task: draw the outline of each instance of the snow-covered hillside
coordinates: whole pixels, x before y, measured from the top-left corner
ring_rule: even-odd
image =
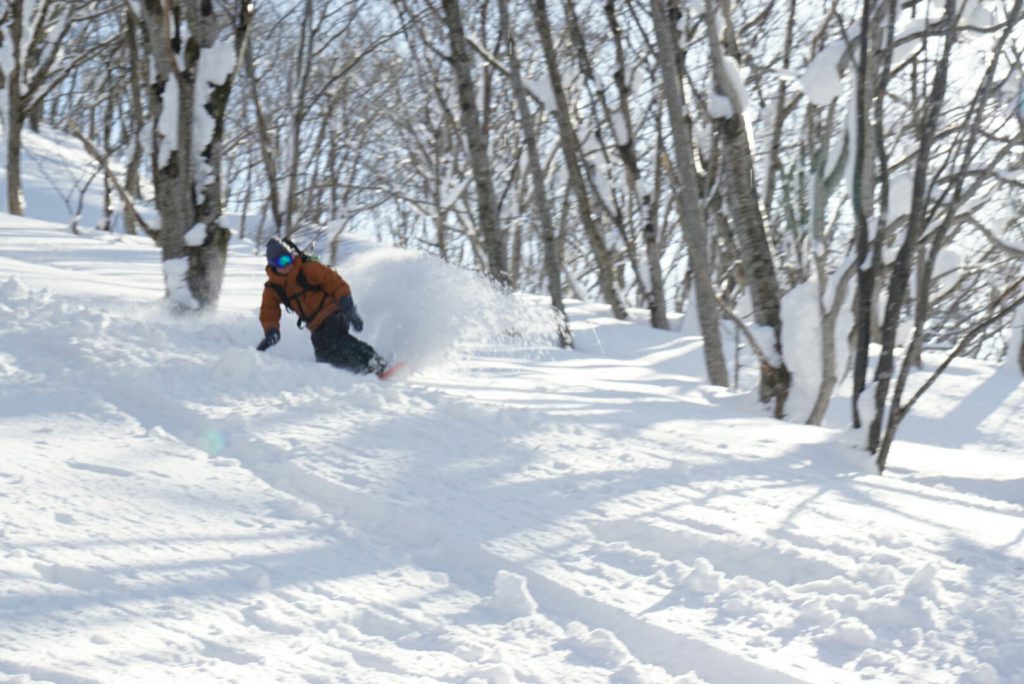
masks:
[[[502,297],[476,278],[419,255],[386,248],[356,249],[340,264],[367,324],[363,337],[387,354],[412,360],[416,372],[401,382],[384,383],[314,364],[307,334],[286,324],[282,344],[261,355],[256,311],[264,276],[252,244],[232,244],[222,304],[214,315],[181,319],[164,314],[159,253],[148,239],[89,232],[74,237],[60,224],[0,216],[0,681],[113,682],[863,682],[1024,682],[1024,386],[1019,375],[979,363],[956,363],[908,423],[881,478],[842,426],[846,407],[836,402],[828,429],[772,421],[749,396],[702,385],[699,340],[611,319],[601,306],[576,304],[571,311],[578,352],[551,349],[540,300]]]

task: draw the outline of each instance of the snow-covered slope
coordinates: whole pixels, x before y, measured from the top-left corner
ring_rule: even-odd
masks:
[[[214,315],[176,320],[164,314],[159,254],[150,240],[88,231],[98,215],[96,188],[84,198],[81,237],[64,228],[78,201],[73,178],[88,178],[84,153],[53,136],[28,136],[25,191],[29,215],[60,224],[0,215],[0,681],[115,682],[815,682],[1024,682],[1024,455],[1024,389],[1019,375],[979,363],[957,362],[909,419],[882,478],[844,430],[846,407],[837,400],[827,428],[810,428],[767,419],[749,396],[702,386],[699,340],[610,319],[602,306],[575,304],[571,312],[579,351],[555,351],[548,340],[550,318],[539,300],[501,296],[475,277],[413,253],[347,242],[342,265],[367,325],[363,336],[386,354],[412,361],[417,372],[401,383],[384,383],[314,364],[307,334],[286,322],[282,344],[259,355],[256,311],[264,276],[253,244],[233,243],[221,306]]]
[[[362,250],[341,264],[368,326],[364,337],[387,353],[413,358],[418,371],[402,383],[384,383],[314,364],[306,333],[286,325],[282,344],[263,355],[253,350],[263,265],[248,244],[233,245],[222,304],[215,315],[179,320],[164,315],[158,252],[147,239],[91,233],[76,238],[59,226],[2,215],[0,221],[0,672],[10,681],[635,682],[1023,682],[1024,473],[1021,378],[980,364],[958,364],[894,449],[891,474],[879,478],[841,430],[783,424],[764,417],[750,398],[701,385],[698,340],[608,318],[602,307],[577,305],[571,311],[580,351],[557,351],[545,343],[543,306],[496,294],[478,280],[420,256],[389,249]]]

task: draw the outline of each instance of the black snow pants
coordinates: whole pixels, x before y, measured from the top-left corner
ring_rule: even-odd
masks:
[[[311,335],[316,361],[325,363],[357,373],[370,373],[376,371],[379,358],[372,347],[349,334],[349,326],[343,315],[337,312],[328,317]]]

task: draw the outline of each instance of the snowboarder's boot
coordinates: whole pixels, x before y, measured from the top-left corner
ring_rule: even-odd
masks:
[[[375,354],[368,363],[366,372],[375,374],[378,377],[382,377],[387,371],[389,367],[388,363],[384,358],[377,354]]]

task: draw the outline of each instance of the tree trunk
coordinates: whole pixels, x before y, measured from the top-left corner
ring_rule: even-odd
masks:
[[[840,361],[836,356],[836,327],[841,313],[845,311],[850,303],[847,292],[854,274],[855,265],[851,265],[841,275],[837,274],[837,284],[830,308],[826,309],[823,303],[823,293],[819,293],[819,300],[822,333],[821,348],[822,377],[814,405],[805,423],[811,425],[820,425],[824,418],[838,379],[836,365]],[[819,282],[824,289],[828,289],[824,276],[824,268],[819,268]]]
[[[579,217],[590,244],[597,267],[599,284],[605,302],[611,306],[613,315],[619,319],[625,319],[629,316],[616,284],[616,276],[612,256],[607,246],[593,211],[585,180],[581,172],[579,158],[580,142],[572,124],[568,102],[563,87],[549,21],[547,15],[545,0],[532,0],[530,5],[539,35],[549,78],[551,83],[556,105],[555,113],[570,186],[577,202]]]
[[[272,215],[276,226],[284,226],[284,215],[280,206],[279,187],[280,180],[276,164],[272,153],[273,145],[265,115],[262,109],[256,76],[251,43],[246,43],[244,57],[250,97],[254,108],[254,113],[259,139],[259,146],[260,154],[267,176],[269,203]]]
[[[674,28],[679,11],[674,7],[671,15],[662,0],[651,0],[657,44],[657,59],[662,78],[672,135],[676,174],[675,192],[679,215],[693,276],[700,330],[703,340],[703,353],[709,381],[716,386],[729,387],[729,375],[722,346],[721,318],[712,280],[710,254],[708,248],[708,231],[700,204],[696,166],[693,157],[693,139],[692,126],[683,96],[678,35]]]
[[[663,0],[651,0],[657,41],[657,57],[663,80],[663,85],[673,141],[676,174],[675,193],[684,239],[686,243],[694,276],[699,322],[704,341],[703,352],[709,383],[728,387],[728,372],[723,351],[719,310],[715,297],[710,266],[707,233],[698,191],[699,183],[695,164],[691,125],[681,87],[681,69],[678,38],[673,28],[676,17],[668,15]]]
[[[768,240],[753,183],[752,160],[746,138],[745,125],[740,115],[729,119],[718,119],[716,126],[722,140],[723,163],[722,167],[732,222],[753,304],[753,314],[756,325],[770,328],[773,332],[773,349],[764,351],[771,361],[761,364],[760,400],[766,403],[773,402],[776,417],[782,417],[790,382],[790,374],[782,359],[781,336],[781,297],[772,259],[772,248]]]
[[[716,90],[728,99],[733,110],[731,116],[715,118],[715,127],[722,142],[721,170],[731,217],[753,305],[753,313],[756,325],[773,330],[772,349],[763,351],[767,360],[761,363],[760,400],[774,405],[774,415],[779,418],[783,417],[791,379],[782,357],[781,332],[781,293],[773,262],[773,250],[767,234],[754,181],[753,161],[746,133],[746,123],[739,96],[733,90],[724,65],[726,53],[719,39],[717,23],[713,18],[718,9],[712,0],[706,0],[705,6],[708,18],[711,55]],[[727,28],[726,40],[736,53],[735,39]],[[728,6],[722,8],[725,21],[729,21]],[[738,53],[731,56],[738,61]]]
[[[1017,341],[1018,345],[1016,349],[1012,348],[1008,350],[1009,355],[1016,354],[1017,367],[1024,375],[1024,306],[1017,310],[1014,320],[1018,330],[1017,337]]]
[[[288,132],[287,185],[284,202],[283,223],[278,223],[277,228],[289,237],[298,229],[296,213],[298,209],[298,189],[301,161],[302,128],[308,111],[307,107],[297,99],[293,100]],[[313,34],[317,26],[313,16],[314,6],[313,0],[304,0],[297,56],[295,60],[294,91],[301,97],[306,93],[312,68]]]
[[[112,132],[114,128],[114,111],[115,103],[111,97],[104,104],[103,124],[104,122],[103,139],[104,160],[103,167],[103,192],[102,213],[96,228],[103,230],[113,231],[113,184],[108,161],[112,154]]]
[[[476,187],[477,215],[489,275],[503,285],[509,285],[508,259],[505,237],[501,230],[485,128],[481,123],[476,101],[476,89],[473,82],[471,62],[463,27],[463,23],[459,0],[443,0],[444,17],[451,47],[451,63],[457,79],[460,116],[460,122],[467,142],[469,159]]]
[[[138,21],[131,9],[125,9],[125,35],[129,64],[129,83],[127,84],[131,117],[131,127],[127,133],[130,138],[130,153],[125,175],[125,189],[134,200],[141,197],[141,167],[144,156],[144,146],[141,139],[141,132],[144,126],[144,113],[142,99],[144,85],[142,81],[138,46],[137,41]],[[132,235],[137,233],[134,212],[127,209],[124,213],[125,232]]]
[[[8,203],[7,212],[19,216],[23,215],[24,207],[22,200],[20,176],[21,164],[21,138],[23,123],[21,112],[21,100],[18,83],[18,67],[15,66],[8,78],[7,98],[8,104],[6,120],[4,128],[7,163],[7,174],[6,187]]]
[[[521,67],[515,45],[514,31],[510,30],[507,0],[498,0],[502,26],[508,33],[508,48],[510,63],[509,75],[523,133],[533,190],[534,208],[539,225],[543,247],[544,275],[553,308],[558,312],[560,323],[558,334],[560,345],[564,348],[573,348],[574,344],[563,299],[561,278],[562,256],[555,229],[544,181],[544,172],[538,147],[535,127],[521,76]]]
[[[855,223],[855,237],[858,269],[855,305],[855,322],[856,340],[854,345],[852,412],[854,428],[860,428],[862,424],[858,402],[866,387],[869,348],[873,323],[873,308],[879,267],[880,241],[873,236],[875,171],[874,166],[874,146],[870,138],[871,129],[868,111],[874,96],[874,59],[869,43],[871,22],[870,15],[874,3],[870,0],[864,0],[859,39],[859,57],[857,61],[856,132],[853,148],[854,158],[853,184],[851,194]]]
[[[766,215],[771,216],[771,209],[775,192],[775,177],[780,170],[781,149],[784,124],[787,114],[787,80],[779,79],[776,98],[775,110],[773,114],[769,153],[769,158],[767,166],[763,199]],[[791,63],[793,52],[793,39],[796,20],[797,0],[789,0],[788,4],[782,68],[788,71],[791,67]]]
[[[8,36],[11,42],[12,67],[10,72],[5,74],[4,84],[6,89],[6,119],[4,123],[5,149],[7,160],[7,179],[6,184],[8,213],[19,216],[23,215],[24,207],[22,201],[20,175],[21,132],[24,119],[22,109],[21,82],[22,78],[20,61],[23,19],[23,0],[16,0],[10,4],[10,14],[8,26]]]

